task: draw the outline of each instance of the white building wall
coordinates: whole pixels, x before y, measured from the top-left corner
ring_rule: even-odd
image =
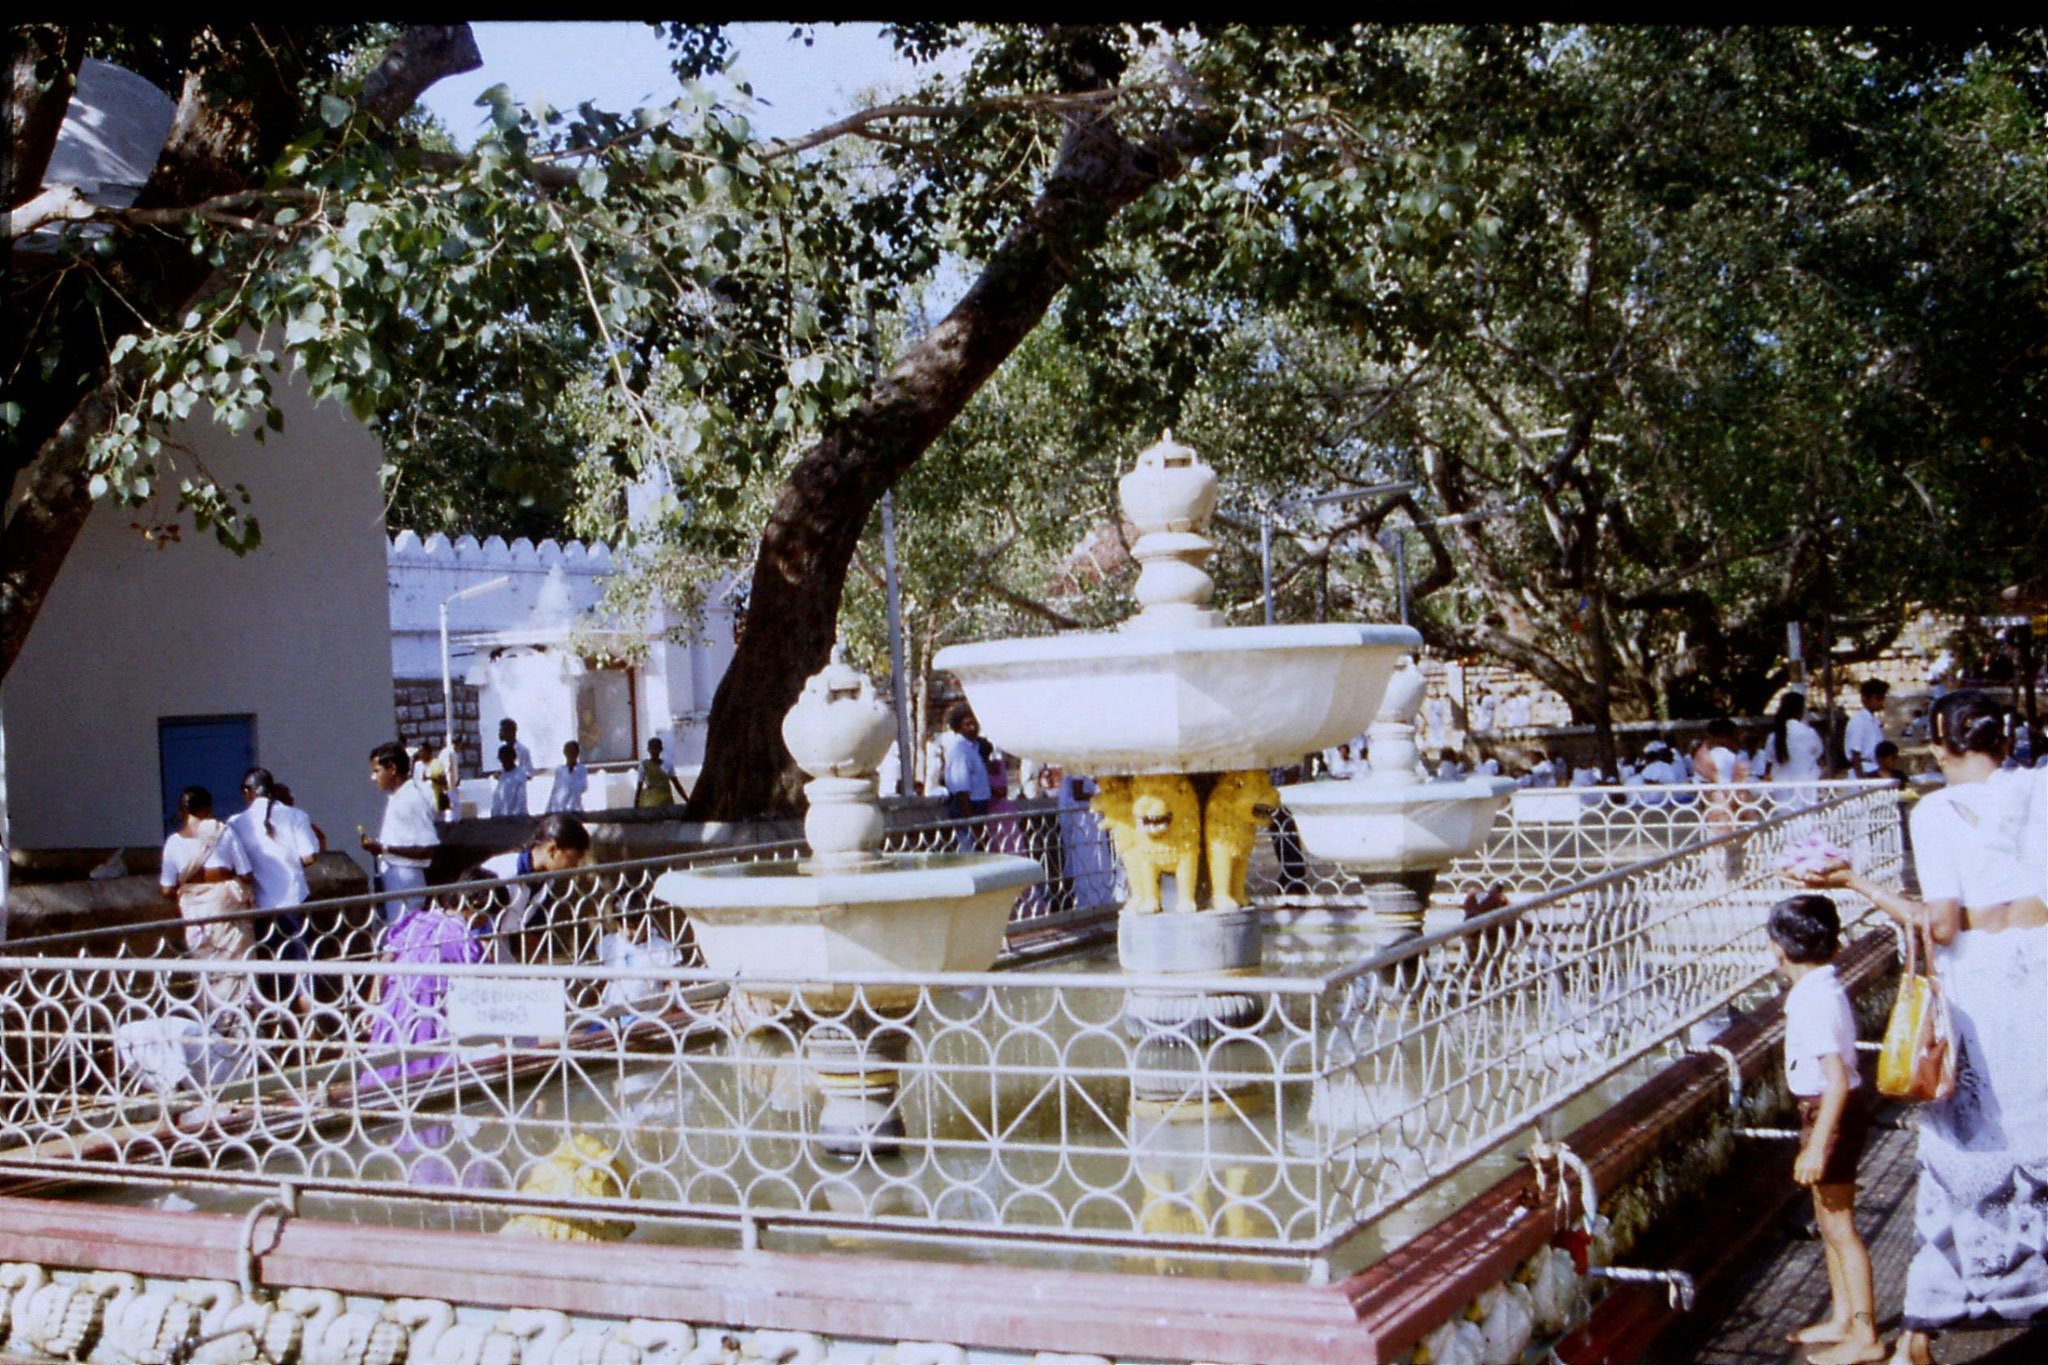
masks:
[[[382,801],[367,781],[367,752],[393,732],[378,441],[337,406],[314,407],[293,379],[278,382],[286,426],[261,446],[202,417],[176,433],[223,483],[245,483],[264,534],[261,548],[241,559],[187,528],[183,541],[156,550],[131,526],[147,513],[102,502],[89,517],[4,687],[11,827],[18,847],[149,845],[162,840],[157,720],[169,716],[253,712],[257,761],[283,779],[337,848],[355,852],[357,823],[374,826]],[[225,813],[240,809],[239,793],[216,793]]]

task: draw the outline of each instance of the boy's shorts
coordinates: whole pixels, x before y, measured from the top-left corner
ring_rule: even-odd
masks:
[[[1834,1141],[1826,1153],[1822,1170],[1816,1185],[1853,1184],[1867,1143],[1870,1126],[1870,1107],[1862,1088],[1850,1091],[1836,1126]],[[1804,1148],[1814,1129],[1822,1104],[1822,1097],[1798,1097],[1800,1149]]]

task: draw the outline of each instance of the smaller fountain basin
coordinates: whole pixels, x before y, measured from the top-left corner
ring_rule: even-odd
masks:
[[[803,985],[834,974],[975,972],[987,970],[1000,954],[1011,908],[1021,889],[1044,881],[1044,871],[1036,861],[1007,854],[952,853],[884,853],[874,865],[831,871],[801,860],[787,859],[669,871],[655,882],[655,897],[686,912],[708,968]],[[859,992],[870,1006],[915,1003],[917,987],[867,986]],[[805,985],[805,1002],[814,1009],[851,1002],[856,990],[818,990]]]
[[[1389,873],[1435,871],[1478,848],[1518,784],[1510,777],[1474,777],[1455,780],[1376,784],[1369,779],[1330,781],[1280,787],[1281,804],[1293,815],[1301,843],[1309,854],[1355,871]]]
[[[1199,773],[1267,768],[1298,762],[1304,754],[1355,736],[1372,720],[1395,665],[1421,638],[1409,627],[1333,623],[1201,629],[1139,629],[993,641],[947,647],[933,661],[958,677],[986,734],[1006,751],[1091,774]]]

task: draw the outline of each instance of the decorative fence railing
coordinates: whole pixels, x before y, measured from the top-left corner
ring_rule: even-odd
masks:
[[[1899,862],[1896,796],[1866,787],[1772,814],[1384,950],[1369,925],[1304,935],[1276,927],[1264,975],[1209,978],[1122,976],[1106,950],[1070,963],[970,974],[849,976],[793,981],[567,955],[603,924],[646,913],[650,868],[601,869],[553,892],[564,910],[526,957],[520,930],[497,939],[497,960],[373,961],[369,918],[310,961],[149,959],[117,955],[0,957],[0,1179],[79,1182],[92,1198],[177,1197],[227,1209],[292,1184],[303,1214],[487,1231],[560,1219],[589,1235],[675,1240],[712,1236],[828,1248],[909,1238],[1128,1267],[1168,1257],[1316,1263],[1757,984],[1768,973],[1762,911],[1783,892],[1771,864],[1788,840],[1819,829],[1883,876]],[[805,1034],[832,1037],[900,1082],[901,1137],[852,1161],[833,1153]],[[1149,994],[1237,996],[1236,1025],[1177,1029],[1140,1023],[1130,1003]],[[458,927],[436,942],[436,956],[484,959],[495,921],[479,911],[476,936]],[[1072,913],[1051,897],[1041,915]]]
[[[1480,850],[1453,863],[1440,880],[1437,898],[1443,905],[1499,885],[1516,898],[1571,885],[1771,816],[1872,787],[1869,783],[1837,782],[1803,786],[1537,788],[1518,791]],[[800,856],[804,846],[795,840],[747,844],[434,889],[430,897],[459,910],[489,943],[491,960],[605,964],[648,956],[627,950],[629,942],[684,965],[697,963],[683,916],[652,898],[653,882],[672,868]],[[1046,882],[1020,896],[1010,919],[1013,939],[1076,922],[1103,921],[1121,902],[1126,890],[1108,838],[1087,808],[1042,802],[997,816],[921,823],[890,830],[884,844],[890,851],[990,850],[1031,857],[1046,869]],[[418,896],[377,893],[310,903],[291,912],[284,932],[269,928],[279,913],[253,910],[190,924],[168,910],[162,920],[11,941],[9,948],[46,954],[156,957],[180,951],[202,925],[248,924],[247,941],[290,942],[289,955],[336,961],[371,961],[381,953],[385,928]],[[1302,853],[1283,818],[1255,849],[1248,889],[1261,904],[1349,907],[1361,900],[1357,880],[1343,869]]]

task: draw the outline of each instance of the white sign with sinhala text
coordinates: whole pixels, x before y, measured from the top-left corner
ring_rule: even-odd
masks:
[[[559,980],[459,978],[450,982],[446,999],[450,1034],[457,1039],[473,1039],[478,1037],[556,1039],[565,1036],[567,1011],[565,983]]]

